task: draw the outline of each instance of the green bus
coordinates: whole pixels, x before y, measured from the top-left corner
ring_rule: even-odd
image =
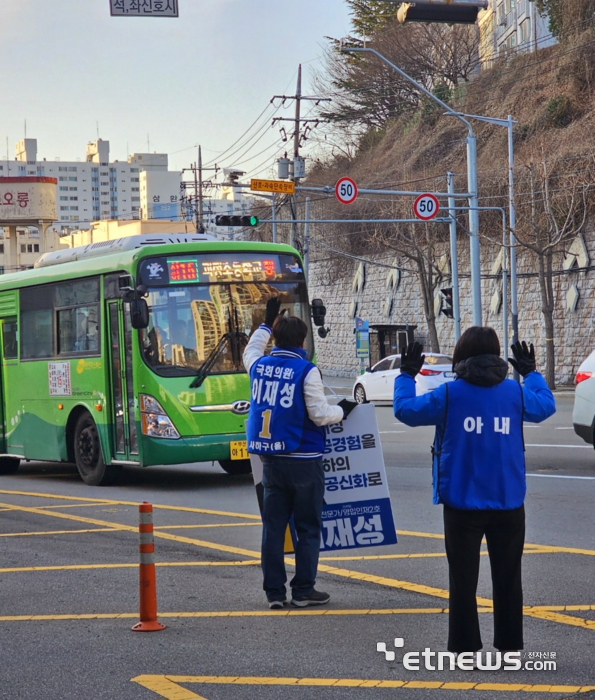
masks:
[[[249,380],[242,363],[242,353],[250,333],[263,322],[267,298],[276,294],[289,313],[300,316],[310,327],[311,314],[302,260],[294,248],[284,245],[248,242],[223,242],[204,235],[144,235],[112,240],[44,254],[34,268],[0,277],[1,422],[4,427],[0,440],[0,474],[14,473],[23,459],[75,463],[84,482],[97,486],[111,483],[122,465],[150,466],[216,461],[230,474],[250,472],[245,435],[245,422],[250,400]],[[313,356],[312,332],[307,350]]]

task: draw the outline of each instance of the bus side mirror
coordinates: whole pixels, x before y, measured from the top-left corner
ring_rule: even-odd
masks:
[[[326,309],[321,299],[313,299],[311,305],[311,312],[313,320],[315,326],[320,327],[324,326],[325,321]]]
[[[330,331],[330,328],[326,328],[324,327],[326,312],[326,308],[321,299],[313,299],[311,305],[311,312],[314,324],[314,325],[318,327],[318,334],[320,338],[326,338]]]
[[[146,329],[149,325],[149,311],[147,303],[145,299],[142,298],[138,299],[132,299],[130,303],[131,326],[135,329]]]

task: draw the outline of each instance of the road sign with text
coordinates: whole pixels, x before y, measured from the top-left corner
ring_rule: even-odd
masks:
[[[111,16],[140,17],[179,17],[178,4],[179,0],[110,0]]]
[[[355,181],[348,177],[344,177],[339,179],[335,187],[335,194],[338,201],[344,204],[351,204],[356,200],[358,193],[358,189]]]
[[[250,191],[260,191],[287,194],[294,194],[295,190],[295,182],[291,181],[269,180],[255,179],[251,179],[250,184]]]
[[[415,201],[413,207],[416,218],[424,221],[428,221],[436,217],[440,208],[438,200],[433,194],[428,193],[420,195]]]

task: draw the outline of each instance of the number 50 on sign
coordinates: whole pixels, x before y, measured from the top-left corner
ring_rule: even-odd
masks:
[[[426,221],[430,220],[436,217],[440,208],[438,200],[433,194],[428,193],[420,195],[415,201],[413,207],[416,218]]]

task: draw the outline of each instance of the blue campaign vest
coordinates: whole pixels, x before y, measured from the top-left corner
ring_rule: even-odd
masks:
[[[512,510],[523,505],[526,490],[523,426],[523,396],[521,386],[513,380],[506,379],[498,385],[491,387],[480,387],[459,379],[447,385],[446,415],[444,427],[438,427],[434,449],[434,503],[441,503],[460,509]]]
[[[298,348],[274,348],[269,356],[264,356],[254,363],[250,370],[251,390],[251,402],[247,425],[248,452],[263,455],[290,453],[294,456],[313,457],[322,454],[325,445],[324,429],[315,425],[309,418],[305,403],[303,386],[306,375],[316,366],[307,360],[305,351]]]

